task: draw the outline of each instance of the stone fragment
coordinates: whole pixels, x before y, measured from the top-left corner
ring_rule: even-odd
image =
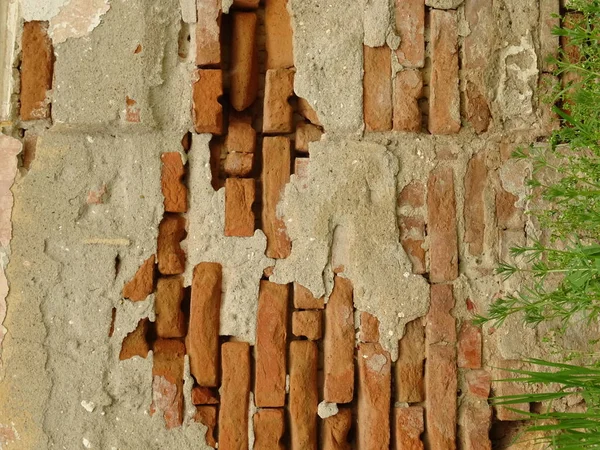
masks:
[[[255,216],[252,207],[255,200],[255,179],[250,179],[228,178],[225,184],[225,236],[230,236],[249,237],[254,235]]]
[[[135,302],[145,300],[152,292],[154,288],[155,270],[155,256],[151,255],[140,267],[134,276],[124,287],[122,293],[123,297]]]
[[[168,152],[161,155],[162,164],[161,183],[162,192],[164,199],[164,208],[165,212],[183,213],[187,211],[187,189],[182,180],[185,174],[184,166],[179,152]]]
[[[451,284],[437,284],[430,287],[430,308],[426,318],[426,339],[428,345],[444,343],[449,344],[453,344],[457,342],[456,331],[456,321],[451,312],[455,304],[453,293],[453,289]]]
[[[226,174],[233,177],[244,177],[250,174],[253,166],[254,156],[252,153],[245,153],[231,152],[233,153],[228,153],[225,159],[223,168]]]
[[[24,121],[42,119],[50,117],[50,105],[46,98],[48,91],[52,88],[53,68],[54,59],[51,39],[48,35],[48,23],[39,21],[24,22],[21,42],[22,50],[20,73],[21,86],[20,93],[20,118]]]
[[[272,69],[267,71],[266,75],[264,100],[263,123],[263,132],[269,134],[278,134],[289,133],[293,131],[293,109],[288,100],[294,95],[293,87],[294,79],[294,70],[290,69]]]
[[[167,428],[169,429],[181,426],[183,422],[183,381],[185,346],[181,341],[174,339],[159,339],[154,342],[153,349],[153,366],[152,370],[153,382],[153,399],[151,409],[152,414],[156,411],[162,412]]]
[[[266,68],[271,69],[290,68],[294,66],[294,60],[292,38],[293,34],[290,16],[287,9],[288,0],[265,0],[265,44],[267,56],[266,63]]]
[[[290,383],[289,408],[291,419],[291,450],[317,450],[317,423],[318,391],[317,376],[318,350],[316,344],[310,341],[291,341],[290,346]]]
[[[256,148],[256,132],[253,128],[250,122],[250,116],[247,121],[245,117],[240,117],[236,115],[232,115],[229,122],[227,134],[224,143],[226,153],[254,153]]]
[[[292,333],[298,337],[305,337],[310,340],[319,340],[322,336],[322,310],[312,310],[310,311],[294,311],[292,317]]]
[[[423,84],[422,75],[419,70],[413,70],[407,69],[397,73],[394,82],[393,121],[393,128],[395,131],[418,132],[421,130],[421,112],[418,102],[423,93]]]
[[[191,393],[192,401],[193,405],[211,405],[218,404],[219,402],[218,398],[210,388],[203,387],[199,386],[194,386]]]
[[[364,46],[363,108],[364,118],[367,131],[386,131],[392,129],[392,93],[391,70],[391,50],[386,46],[373,48],[368,46]]]
[[[256,98],[258,90],[258,50],[256,42],[257,21],[257,17],[256,13],[250,12],[235,12],[232,19],[233,25],[233,31],[231,45],[230,82],[230,100],[231,104],[236,110],[241,111],[247,108],[253,103]]]
[[[285,450],[282,440],[285,432],[285,414],[283,409],[260,409],[253,417],[255,440],[253,450]]]
[[[469,321],[467,321],[462,324],[458,337],[458,344],[457,348],[458,354],[457,360],[459,368],[480,369],[482,364],[482,340],[481,329]]]
[[[337,414],[326,418],[322,421],[321,434],[322,450],[351,450],[352,446],[349,440],[349,433],[352,426],[352,410],[349,408],[340,408]]]
[[[223,95],[223,82],[222,71],[217,69],[200,69],[195,72],[196,79],[193,83],[193,112],[194,128],[197,133],[210,133],[220,135],[223,133],[223,108],[218,99]]]
[[[221,60],[220,26],[221,22],[221,0],[197,0],[197,10],[196,41],[196,65],[200,67],[207,66],[220,66]]]
[[[159,272],[165,275],[175,275],[183,273],[185,268],[185,254],[180,245],[186,234],[185,226],[186,222],[184,217],[178,215],[167,213],[164,217],[159,226],[159,230],[157,242],[157,256]]]
[[[175,276],[177,277],[161,278],[158,280],[155,298],[156,328],[157,335],[162,338],[174,338],[185,337],[186,333],[186,323],[185,316],[182,309],[182,303],[184,296],[183,276]]]
[[[424,66],[425,48],[424,34],[425,20],[425,3],[421,0],[395,0],[395,20],[396,30],[400,38],[400,45],[396,51],[398,62],[403,66],[409,68],[420,68]]]
[[[324,298],[322,297],[318,299],[313,296],[310,290],[296,282],[294,282],[294,307],[298,309],[324,309]]]
[[[395,435],[394,434],[395,445],[394,450],[423,450],[424,446],[420,436],[424,431],[424,411],[422,406],[411,406],[409,407],[398,407],[394,408]]]
[[[323,133],[320,128],[310,123],[301,122],[296,125],[295,143],[295,147],[296,151],[304,153],[309,153],[309,143],[312,142],[319,141]]]
[[[469,253],[473,256],[479,256],[483,253],[485,232],[486,226],[485,219],[484,195],[486,184],[487,175],[486,158],[486,151],[480,151],[469,160],[465,177],[465,189],[464,218],[465,230],[464,241],[468,246]]]
[[[359,338],[361,342],[370,343],[375,343],[379,342],[379,321],[376,316],[374,316],[366,312],[361,312],[360,317],[360,331]]]
[[[150,349],[150,345],[148,342],[147,338],[150,328],[150,322],[148,318],[144,318],[139,321],[135,329],[131,332],[127,334],[123,340],[119,356],[119,360],[124,360],[129,359],[135,356],[139,356],[143,358],[146,358]]]
[[[406,326],[404,335],[400,341],[398,359],[395,365],[395,383],[396,401],[404,403],[417,403],[424,400],[424,374],[423,370],[425,357],[425,334],[421,319],[417,319],[409,322]]]
[[[216,448],[217,440],[216,442],[215,433],[217,425],[217,406],[196,406],[196,412],[194,416],[194,421],[201,423],[207,427],[207,430],[205,435],[206,443],[210,446]]]

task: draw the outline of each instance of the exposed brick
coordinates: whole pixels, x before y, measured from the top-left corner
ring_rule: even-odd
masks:
[[[491,387],[491,377],[490,373],[484,370],[470,370],[465,373],[466,384],[467,386],[467,394],[475,398],[487,400],[489,396]]]
[[[421,112],[418,101],[423,96],[423,84],[422,75],[419,70],[407,69],[396,74],[394,81],[393,114],[393,129],[397,131],[418,132],[421,130]]]
[[[289,138],[278,137],[265,137],[263,141],[262,199],[263,206],[262,215],[263,230],[267,238],[266,256],[273,258],[286,258],[291,253],[291,243],[287,235],[285,224],[282,219],[277,216],[277,205],[285,185],[289,182],[290,176],[291,151]]]
[[[241,111],[247,108],[253,103],[257,96],[258,88],[258,50],[256,42],[257,21],[257,17],[256,13],[250,12],[235,12],[233,15],[233,28],[231,44],[230,93],[229,91],[231,104],[236,110]]]
[[[480,401],[466,402],[461,405],[460,412],[460,440],[461,448],[465,450],[492,450],[492,445],[489,437],[492,419],[492,409],[486,401],[478,400]]]
[[[404,335],[400,341],[398,359],[395,365],[395,383],[396,401],[406,403],[416,403],[424,400],[424,377],[425,343],[425,333],[421,319],[417,319],[409,322],[406,326]]]
[[[285,414],[283,409],[261,409],[253,416],[254,432],[255,440],[253,450],[285,450],[282,440],[285,430]]]
[[[515,204],[518,200],[518,197],[510,193],[499,187],[497,190],[495,198],[496,214],[498,227],[502,229],[523,229],[524,225],[524,218],[522,209],[516,207]]]
[[[254,235],[255,216],[252,207],[255,200],[255,179],[247,179],[227,178],[225,186],[225,236],[243,236],[248,237]]]
[[[161,178],[161,186],[164,199],[164,211],[169,212],[182,213],[187,211],[187,189],[182,180],[185,173],[184,166],[179,152],[169,152],[161,154],[161,159],[163,164]]]
[[[400,407],[394,408],[395,436],[395,450],[423,450],[424,447],[420,437],[424,430],[424,412],[422,407],[418,406],[413,406],[409,407]]]
[[[471,158],[468,164],[465,179],[465,196],[464,209],[465,231],[464,240],[468,247],[469,253],[474,256],[480,256],[483,252],[485,225],[484,196],[487,175],[486,160],[486,152],[480,151]]]
[[[159,226],[159,230],[157,242],[157,252],[158,268],[160,272],[165,275],[175,275],[183,273],[185,268],[185,254],[180,245],[186,234],[185,228],[186,222],[184,217],[177,215],[166,213]]]
[[[298,337],[305,337],[311,340],[319,340],[322,336],[322,310],[313,310],[311,311],[294,311],[292,317],[292,331],[294,335]]]
[[[266,39],[265,43],[267,55],[266,64],[267,69],[289,68],[294,66],[292,37],[293,35],[291,24],[291,20],[287,8],[288,0],[265,0],[265,27]]]
[[[266,72],[263,119],[263,133],[289,133],[293,131],[293,109],[288,100],[294,95],[293,89],[294,77],[294,71],[290,69],[271,69]]]
[[[495,406],[497,419],[503,421],[517,421],[526,419],[526,415],[520,412],[528,413],[530,410],[530,403],[520,403],[522,404],[500,405]],[[520,375],[505,369],[523,370],[524,366],[522,362],[517,360],[501,360],[492,365],[498,368],[491,377],[495,380],[505,380],[514,378],[518,378],[522,375]],[[518,395],[525,394],[526,390],[522,383],[507,381],[497,381],[493,383],[494,393],[498,397],[510,395]]]
[[[351,450],[352,448],[348,435],[352,426],[352,410],[349,408],[339,408],[338,413],[323,420],[321,428],[321,444],[323,450]]]
[[[122,294],[124,298],[127,298],[135,302],[145,300],[149,294],[153,291],[154,287],[155,269],[155,256],[151,255],[140,267],[132,279],[124,286]]]
[[[150,346],[148,342],[147,337],[150,327],[150,322],[148,318],[144,318],[139,321],[135,329],[131,332],[127,334],[123,340],[119,356],[119,360],[124,360],[129,359],[135,356],[139,356],[143,358],[146,358],[150,350]]]
[[[560,85],[559,78],[552,74],[546,73],[542,73],[539,78],[538,83],[538,97],[537,108],[540,119],[540,123],[545,134],[549,135],[555,130],[559,129],[561,124],[559,115],[553,109],[554,105],[546,101],[556,92],[556,90]]]
[[[219,402],[218,398],[210,388],[203,387],[199,386],[194,386],[191,393],[192,401],[193,405],[211,405],[218,404]]]
[[[46,99],[47,92],[52,88],[53,66],[53,54],[52,43],[47,33],[48,23],[39,21],[24,22],[21,45],[22,49],[22,55],[20,75],[21,82],[20,99],[20,116],[23,121],[48,118],[50,115],[50,106]]]
[[[420,68],[424,66],[425,48],[424,36],[425,16],[425,2],[421,0],[395,0],[395,20],[396,30],[401,39],[399,48],[396,51],[398,62],[405,67],[412,68]]]
[[[457,402],[457,392],[456,351],[454,345],[447,345],[442,343],[428,346],[425,373],[426,395],[426,413],[427,433],[431,450],[456,450]]]
[[[197,406],[195,415],[194,416],[194,421],[201,423],[207,427],[207,430],[205,435],[206,443],[210,446],[216,448],[216,443],[215,432],[217,424],[217,407],[213,406]]]
[[[541,66],[542,71],[547,72],[553,72],[556,68],[555,64],[548,62],[548,58],[558,58],[559,37],[553,33],[554,28],[560,26],[560,21],[559,17],[560,11],[560,4],[559,0],[544,0],[539,3],[540,10],[539,19],[539,34]]]
[[[429,175],[427,200],[428,212],[428,232],[430,240],[429,250],[430,258],[430,280],[435,283],[455,280],[458,276],[458,251],[456,217],[456,204],[454,190],[453,169],[448,167],[438,167]]]
[[[256,344],[255,355],[256,359],[255,388],[254,392],[256,405],[260,407],[281,407],[285,405],[286,363],[286,343],[287,333],[286,329],[287,319],[289,289],[287,285],[276,284],[262,279],[260,283],[256,329]]]
[[[367,131],[382,131],[391,130],[392,126],[392,93],[391,70],[391,50],[386,46],[372,48],[374,47],[364,46],[363,107],[364,119]]]
[[[448,134],[457,133],[461,127],[460,112],[458,49],[458,43],[457,20],[455,11],[434,10],[430,12],[431,42],[431,72],[429,102],[429,131],[433,134]]]
[[[358,403],[358,450],[389,450],[390,434],[391,369],[391,359],[389,353],[383,350],[379,343],[364,343],[359,346],[357,359],[359,376]]]
[[[422,245],[425,243],[425,223],[422,217],[414,217],[400,216],[400,233],[401,243],[411,262],[412,268],[412,272],[416,274],[424,274],[426,271],[426,252]]]
[[[376,316],[374,316],[369,313],[365,312],[361,312],[360,319],[360,331],[359,338],[361,342],[372,343],[379,342],[379,321]]]
[[[190,361],[190,371],[200,386],[211,387],[218,386],[219,362],[219,333],[220,317],[222,270],[220,264],[203,262],[194,267],[191,291],[190,314],[189,328],[186,342]]]
[[[297,111],[300,115],[313,124],[322,127],[322,125],[318,118],[317,114],[313,108],[308,101],[303,98],[297,98]]]
[[[398,205],[402,207],[403,206],[409,206],[413,208],[419,208],[425,205],[425,188],[423,183],[417,180],[413,180],[404,187],[398,197]]]
[[[324,298],[322,297],[318,299],[313,296],[310,290],[306,288],[298,283],[294,282],[294,307],[298,309],[324,309]]]
[[[223,108],[218,99],[223,95],[223,86],[222,71],[217,69],[200,69],[195,72],[195,80],[193,83],[193,116],[195,131],[198,133],[210,133],[220,135],[223,133]]]
[[[309,143],[319,141],[323,133],[319,127],[309,123],[301,122],[296,125],[295,143],[295,147],[296,151],[304,153],[309,153]]]
[[[152,370],[153,382],[153,400],[151,408],[152,413],[157,410],[162,412],[168,429],[181,426],[183,419],[183,379],[184,365],[185,345],[181,341],[174,339],[159,339],[154,342],[153,351],[153,366]]]
[[[465,321],[462,325],[459,333],[457,351],[458,349],[458,367],[462,368],[477,369],[481,368],[482,362],[482,342],[481,329],[473,324],[469,321]]]
[[[231,152],[233,153],[228,153],[225,159],[223,168],[226,174],[230,176],[237,177],[242,177],[246,176],[250,174],[253,166],[254,156],[252,153],[243,153]]]
[[[291,419],[291,450],[317,450],[317,425],[318,389],[317,378],[318,350],[315,342],[308,341],[291,341],[290,346],[290,383],[289,408]]]
[[[352,401],[354,390],[354,323],[353,288],[350,280],[336,275],[334,279],[334,287],[327,304],[325,312],[324,357],[324,400],[331,403],[347,403]]]
[[[196,66],[219,66],[221,63],[220,23],[221,23],[221,0],[197,0],[197,8],[196,41]]]
[[[457,342],[456,329],[456,321],[451,312],[455,304],[452,285],[432,285],[430,289],[430,308],[426,318],[426,337],[428,345],[443,343],[449,343],[453,344]]]
[[[219,412],[219,448],[225,450],[248,450],[248,415],[250,384],[250,349],[248,344],[243,342],[228,342],[223,344],[221,349],[222,359],[221,406]]]
[[[156,331],[158,336],[164,338],[171,338],[184,337],[186,333],[186,323],[185,316],[181,307],[184,296],[183,277],[177,276],[178,277],[161,278],[158,280],[155,298],[156,326]]]
[[[231,153],[235,152],[240,153],[254,153],[256,148],[256,132],[253,128],[250,122],[251,118],[247,118],[239,115],[232,115],[229,122],[227,134],[224,143],[226,152]]]

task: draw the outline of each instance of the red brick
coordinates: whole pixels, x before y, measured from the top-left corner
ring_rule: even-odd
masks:
[[[386,46],[373,48],[368,46],[364,46],[363,107],[364,119],[367,131],[384,131],[392,129],[392,93],[391,70],[391,50]]]
[[[313,310],[311,311],[294,311],[292,317],[292,333],[298,337],[305,337],[311,340],[319,340],[322,336],[322,310]]]
[[[471,158],[468,164],[465,179],[465,196],[464,209],[465,231],[464,240],[468,247],[469,253],[474,256],[480,256],[483,252],[485,228],[484,193],[486,185],[487,172],[486,163],[486,152],[480,151]]]
[[[266,256],[273,258],[286,258],[291,253],[291,243],[287,235],[285,224],[282,219],[277,216],[277,206],[285,185],[289,182],[290,176],[291,154],[290,139],[283,137],[265,137],[263,141],[262,200],[263,205],[262,218],[263,230],[267,238]]]
[[[197,17],[198,21],[196,27],[196,66],[219,66],[221,63],[220,22],[221,24],[221,0],[197,0],[197,7],[198,13]]]
[[[325,311],[324,360],[324,401],[332,403],[348,403],[352,401],[354,390],[354,345],[355,341],[354,330],[353,286],[350,280],[337,276],[334,279],[334,286]]]
[[[204,262],[197,265],[194,269],[191,290],[190,317],[188,334],[186,340],[190,362],[190,371],[200,386],[211,387],[218,387],[219,361],[219,335],[221,296],[222,270],[220,264]]]
[[[393,129],[397,131],[418,132],[421,130],[421,113],[418,100],[423,96],[423,83],[421,71],[415,70],[407,69],[397,73],[394,82],[393,115]]]
[[[255,179],[247,179],[227,178],[225,186],[225,236],[235,236],[248,237],[254,235],[254,230],[255,218],[252,206],[255,200]]]
[[[146,358],[150,350],[150,346],[147,339],[147,336],[150,329],[150,322],[148,318],[144,318],[139,321],[135,329],[131,332],[127,334],[123,340],[119,356],[119,360],[124,360],[129,359],[135,356],[139,356],[143,358]]]
[[[515,205],[519,198],[511,193],[510,193],[499,187],[497,190],[495,198],[496,214],[498,227],[502,229],[523,229],[524,225],[524,218],[522,209],[516,207]]]
[[[230,176],[237,177],[244,177],[250,174],[253,166],[254,156],[252,153],[243,153],[231,152],[233,153],[228,153],[225,159],[223,168],[226,174]]]
[[[254,153],[256,148],[256,132],[253,128],[250,122],[251,118],[236,115],[232,115],[229,122],[227,134],[224,143],[226,152],[231,153],[235,152],[240,153]]]
[[[168,429],[181,426],[183,421],[183,381],[185,346],[181,341],[174,339],[159,339],[154,343],[153,350],[153,367],[152,371],[153,381],[153,400],[151,408],[152,415],[157,410],[162,412]]]
[[[487,400],[489,396],[491,387],[491,376],[486,370],[468,370],[465,374],[467,389],[467,395],[480,399]]]
[[[185,174],[184,166],[179,152],[169,152],[161,154],[161,159],[163,164],[162,169],[161,181],[162,193],[164,197],[164,210],[167,212],[183,213],[187,211],[187,189],[182,180]]]
[[[349,433],[352,426],[352,410],[349,408],[339,408],[338,413],[323,420],[321,428],[321,434],[322,450],[351,450],[352,446],[349,440]]]
[[[409,407],[404,407],[394,408],[395,436],[395,450],[423,450],[424,446],[420,436],[424,431],[424,412],[422,407],[418,406],[413,406]]]
[[[317,410],[319,397],[317,379],[318,351],[316,344],[310,341],[291,341],[290,346],[290,383],[289,408],[291,419],[291,450],[317,450]]]
[[[425,356],[425,334],[421,319],[417,319],[408,323],[405,328],[405,333],[399,344],[399,352],[398,359],[395,365],[395,383],[396,401],[406,403],[417,403],[424,400],[424,371],[423,371]]]
[[[257,96],[258,88],[258,50],[256,42],[257,21],[257,17],[256,13],[250,12],[235,12],[233,15],[233,30],[231,44],[230,92],[230,100],[231,104],[236,110],[241,111],[247,108],[253,103]]]
[[[222,364],[221,405],[219,413],[219,448],[225,450],[248,450],[248,415],[250,384],[250,349],[248,344],[243,342],[227,342],[222,345]]]
[[[456,450],[457,405],[457,392],[456,351],[454,345],[447,345],[442,343],[428,346],[425,372],[426,396],[426,413],[427,433],[431,450]]]
[[[425,2],[421,0],[395,0],[395,20],[396,30],[401,40],[399,48],[396,51],[398,61],[402,66],[410,68],[420,68],[424,66],[425,50],[424,34],[425,18]]]
[[[487,401],[478,401],[474,402],[466,402],[461,405],[460,412],[460,440],[461,448],[465,450],[492,450],[492,445],[489,437],[492,419],[492,408],[488,405]]]
[[[430,308],[426,318],[426,337],[428,345],[434,344],[445,343],[453,344],[457,342],[456,329],[456,321],[451,312],[455,304],[452,285],[432,285],[430,289]]]
[[[182,303],[184,296],[183,276],[161,278],[158,280],[155,298],[156,326],[156,331],[158,336],[164,338],[171,338],[184,337],[186,333],[186,323],[185,316],[182,310]]]
[[[456,204],[454,190],[453,169],[448,167],[438,167],[429,175],[427,200],[428,212],[428,231],[430,243],[429,247],[430,261],[430,281],[434,283],[455,280],[458,276],[458,250],[456,216]]]
[[[47,22],[33,21],[24,23],[21,43],[22,47],[20,103],[20,116],[23,121],[48,118],[50,114],[50,106],[46,98],[47,92],[52,88],[53,66],[54,61],[52,43],[47,33],[48,26]]]
[[[318,299],[313,296],[310,290],[306,288],[298,283],[294,282],[294,307],[298,309],[324,309],[324,298],[322,297]]]
[[[267,69],[289,68],[294,66],[292,37],[293,35],[290,16],[287,10],[287,6],[288,0],[265,0],[265,27],[266,39],[265,43],[267,55],[266,66]]]
[[[431,42],[431,72],[429,102],[429,131],[433,134],[448,134],[457,133],[461,128],[460,112],[458,49],[458,43],[457,20],[455,11],[434,10],[430,12]]]
[[[164,217],[159,226],[159,230],[157,244],[157,256],[159,272],[165,275],[175,275],[183,273],[185,268],[185,253],[181,247],[180,243],[186,235],[185,227],[186,223],[185,218],[181,216],[167,213]]]
[[[223,108],[218,99],[223,95],[223,79],[221,70],[213,69],[200,69],[195,72],[195,80],[193,83],[193,116],[195,131],[198,133],[210,133],[220,135],[223,133]]]
[[[520,403],[522,404],[500,405],[495,406],[497,419],[503,421],[518,421],[526,419],[526,415],[530,410],[530,403]],[[492,377],[495,380],[505,380],[514,378],[518,378],[522,375],[520,375],[505,369],[520,370],[524,370],[524,365],[521,361],[515,360],[501,360],[492,365],[499,368],[494,373]],[[525,387],[522,383],[509,381],[495,381],[493,384],[494,393],[497,397],[512,395],[521,395],[526,393]]]
[[[255,402],[258,407],[281,407],[285,405],[286,362],[287,318],[289,290],[288,285],[276,284],[262,279],[260,283],[256,329],[255,371]]]
[[[122,294],[124,298],[127,298],[135,302],[145,300],[149,294],[153,291],[154,287],[155,269],[155,256],[152,255],[141,265],[132,279],[124,286]]]
[[[293,109],[288,100],[294,95],[293,87],[294,79],[294,70],[288,69],[270,69],[266,73],[263,120],[263,133],[289,133],[293,131]]]
[[[311,123],[320,127],[322,127],[322,125],[318,118],[317,114],[308,101],[303,98],[297,98],[297,112],[303,117]]]
[[[470,322],[468,320],[462,324],[459,334],[457,351],[458,349],[458,367],[462,368],[477,369],[481,368],[482,362],[482,342],[481,329]]]
[[[207,430],[205,435],[206,443],[212,447],[216,447],[215,431],[217,426],[217,407],[213,406],[198,406],[194,417],[194,421],[201,423],[207,427]]]
[[[282,442],[283,436],[285,432],[285,414],[283,409],[261,409],[253,417],[255,440],[253,450],[285,450],[285,446]]]
[[[191,393],[192,401],[193,405],[211,405],[218,404],[219,402],[218,398],[210,388],[203,387],[199,386],[194,386]]]
[[[372,343],[379,342],[379,321],[376,316],[374,316],[369,313],[365,312],[361,312],[360,319],[360,333],[359,338],[361,342]]]
[[[379,343],[364,343],[359,346],[357,361],[359,376],[358,403],[358,450],[389,450],[390,434],[391,372],[391,361],[389,353],[383,350]]]
[[[295,147],[296,151],[304,153],[309,153],[309,143],[319,141],[323,133],[319,127],[309,123],[301,122],[296,125],[295,143]]]

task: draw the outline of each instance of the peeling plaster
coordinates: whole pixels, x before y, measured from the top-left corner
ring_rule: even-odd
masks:
[[[92,31],[100,24],[101,18],[110,8],[109,0],[70,0],[70,2],[65,4],[57,15],[50,19],[49,33],[53,41],[54,45],[60,44],[70,38],[79,38],[87,35]]]

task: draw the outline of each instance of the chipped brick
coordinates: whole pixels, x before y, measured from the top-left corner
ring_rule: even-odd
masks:
[[[226,174],[233,177],[242,177],[246,176],[250,174],[253,166],[254,156],[252,153],[240,153],[234,152],[232,153],[228,153],[225,159],[223,167]]]
[[[266,39],[265,43],[267,55],[266,66],[267,69],[289,68],[294,66],[292,37],[293,35],[291,24],[291,20],[287,8],[288,0],[265,0],[265,34]]]
[[[226,152],[231,153],[235,152],[240,153],[254,153],[256,148],[256,132],[253,128],[249,120],[243,117],[232,115],[229,122],[227,135],[226,135],[224,143]]]
[[[319,127],[309,123],[301,122],[296,125],[295,143],[295,147],[296,151],[304,153],[309,153],[309,143],[319,141],[323,133]]]
[[[394,437],[395,441],[395,450],[423,450],[424,446],[420,436],[424,431],[424,411],[422,407],[418,406],[412,406],[408,407],[400,407],[394,408],[395,433]]]
[[[207,430],[205,435],[206,443],[210,446],[216,448],[216,442],[215,433],[217,425],[217,407],[213,406],[196,406],[196,412],[194,416],[194,421],[200,423],[201,423],[207,427]]]
[[[310,290],[296,282],[294,282],[294,307],[298,309],[324,309],[324,298],[322,297],[318,299],[313,296]]]
[[[289,133],[293,131],[293,109],[288,100],[294,95],[293,87],[294,79],[294,71],[289,69],[273,69],[267,71],[266,76],[265,87],[263,119],[263,133]]]
[[[481,368],[482,362],[482,342],[481,329],[470,322],[466,321],[462,325],[459,333],[457,351],[458,349],[458,367],[462,368],[477,369]]]
[[[424,34],[425,20],[425,4],[423,0],[395,0],[395,23],[397,32],[400,38],[400,45],[396,52],[399,63],[403,66],[409,68],[420,68],[424,66],[425,48]]]
[[[319,120],[316,112],[307,100],[303,98],[297,98],[297,111],[303,118],[307,120],[311,123],[322,128],[322,124]]]
[[[155,256],[151,255],[140,267],[134,276],[124,287],[122,293],[123,297],[135,302],[145,300],[149,294],[153,291],[154,287],[155,269]]]
[[[221,0],[197,0],[197,8],[196,41],[196,66],[219,66],[221,63],[220,23],[221,23]]]
[[[135,356],[139,356],[143,358],[146,358],[150,350],[150,346],[147,339],[147,336],[150,329],[150,322],[148,318],[144,318],[139,321],[135,329],[131,332],[127,334],[123,340],[119,356],[119,360],[124,360],[129,359]]]
[[[283,409],[261,409],[253,417],[255,440],[253,450],[286,450],[282,441],[285,430],[285,415]]]
[[[393,113],[393,128],[395,131],[418,132],[421,130],[421,113],[418,100],[423,96],[423,84],[422,75],[419,70],[413,70],[407,69],[397,73],[394,82]]]
[[[349,435],[352,425],[352,410],[349,408],[340,408],[337,414],[326,418],[322,421],[321,432],[321,440],[323,450],[351,450],[352,448],[351,444],[349,441]]]
[[[457,342],[456,329],[456,321],[451,312],[455,304],[452,285],[432,285],[430,289],[430,308],[426,318],[426,337],[428,345],[443,343],[449,343],[453,344]]]
[[[194,386],[191,393],[192,403],[195,405],[209,405],[218,404],[219,402],[218,398],[213,391],[209,388],[198,386]]]
[[[311,340],[319,340],[322,336],[322,310],[314,310],[312,311],[294,311],[292,317],[292,333],[298,337],[305,337]]]
[[[153,382],[153,399],[151,410],[153,412],[157,410],[163,413],[167,428],[169,429],[181,426],[183,422],[183,379],[184,365],[185,345],[181,341],[173,339],[159,339],[154,343],[153,350],[154,357],[152,370]]]
[[[360,317],[360,333],[359,338],[361,342],[374,343],[379,342],[379,321],[376,316],[374,316],[369,313],[365,312],[361,312]]]

